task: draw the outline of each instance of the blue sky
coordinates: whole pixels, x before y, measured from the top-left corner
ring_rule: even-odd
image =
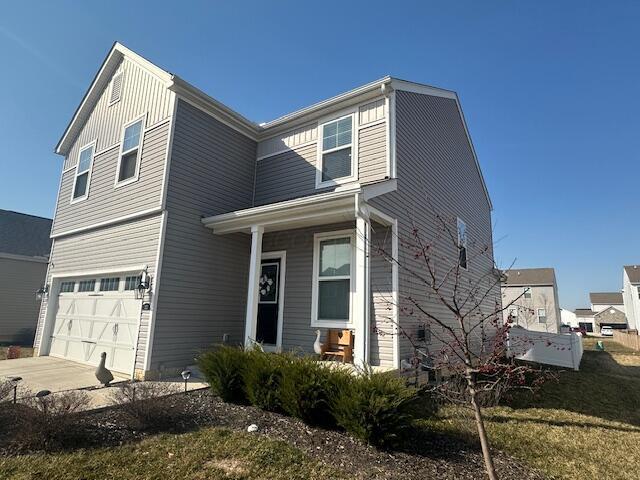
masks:
[[[588,305],[588,291],[620,290],[623,264],[640,263],[640,226],[637,197],[640,174],[640,52],[639,2],[525,1],[390,1],[304,3],[299,1],[215,2],[122,2],[114,0],[107,2],[4,2],[0,24],[0,208],[52,216],[62,161],[52,150],[113,41],[117,40],[192,83],[254,121],[265,121],[388,74],[458,91],[494,205],[496,256],[501,266],[508,266],[515,257],[517,267],[555,266],[562,307],[573,308]]]

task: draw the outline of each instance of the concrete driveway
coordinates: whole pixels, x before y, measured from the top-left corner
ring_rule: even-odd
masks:
[[[26,387],[34,393],[45,389],[54,392],[69,390],[82,389],[89,387],[98,387],[99,383],[94,374],[95,367],[49,356],[32,357],[0,361],[0,378],[14,376],[22,377],[21,386]],[[128,377],[114,373],[114,382],[127,380]]]

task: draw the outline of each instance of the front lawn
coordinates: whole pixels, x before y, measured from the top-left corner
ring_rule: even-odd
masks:
[[[310,458],[298,449],[281,441],[277,441],[253,434],[233,432],[222,428],[205,428],[196,432],[178,435],[165,434],[156,436],[135,444],[89,451],[80,450],[69,453],[34,455],[0,458],[0,479],[43,479],[56,480],[97,479],[169,479],[173,478],[188,479],[262,479],[271,478],[294,479],[347,479],[340,471]]]
[[[542,471],[552,478],[573,479],[598,478],[613,480],[637,479],[640,468],[640,357],[640,353],[628,349],[610,340],[604,340],[605,352],[595,351],[595,339],[585,338],[584,343],[585,349],[580,372],[568,371],[560,373],[559,382],[549,382],[536,397],[521,398],[510,407],[487,408],[487,426],[493,446]],[[472,423],[464,418],[456,408],[444,408],[436,421],[427,422],[429,426],[441,432],[466,437],[475,434]]]

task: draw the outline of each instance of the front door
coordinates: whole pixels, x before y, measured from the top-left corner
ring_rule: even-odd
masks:
[[[284,277],[283,273],[284,263],[284,258],[280,255],[264,254],[261,265],[261,273],[259,279],[259,298],[256,331],[256,341],[262,344],[266,350],[277,350],[281,347],[282,321],[282,311],[283,285]]]

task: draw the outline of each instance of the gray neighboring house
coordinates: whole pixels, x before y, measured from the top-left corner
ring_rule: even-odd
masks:
[[[627,329],[627,318],[625,314],[625,308],[622,292],[590,292],[591,309],[594,314],[593,320],[595,332],[599,333],[603,326],[610,326],[615,329]]]
[[[50,236],[52,220],[44,218],[0,209],[0,343],[32,344],[35,333],[40,302],[36,300],[36,291],[43,286],[51,244]]]
[[[556,333],[560,333],[561,317],[555,273],[554,268],[531,268],[529,269],[514,269],[505,271],[505,279],[502,283],[502,304],[506,307],[503,313],[505,321],[510,318],[512,322],[529,330]],[[507,307],[512,301],[513,305]]]
[[[368,254],[371,244],[381,244],[407,262],[417,262],[399,244],[398,237],[410,235],[414,224],[432,234],[435,223],[434,212],[424,207],[427,196],[440,215],[447,215],[460,225],[460,250],[472,243],[492,247],[491,203],[456,94],[451,91],[386,77],[260,125],[252,122],[191,85],[117,43],[108,54],[54,151],[64,158],[52,234],[53,248],[46,280],[50,292],[41,309],[35,345],[37,355],[50,355],[93,365],[106,350],[110,369],[139,378],[151,378],[193,363],[194,355],[215,343],[248,344],[257,340],[267,349],[312,351],[317,329],[351,329],[355,336],[355,362],[396,369],[412,352],[409,341],[395,334],[398,322],[410,335],[417,335],[421,324],[399,307],[401,295],[418,294],[423,290],[407,275],[378,256]],[[494,273],[492,253],[482,258],[470,257],[464,275],[474,282]],[[500,295],[498,288],[485,306],[490,309]],[[458,260],[459,250],[450,248],[452,259]],[[442,311],[433,299],[429,306]]]

